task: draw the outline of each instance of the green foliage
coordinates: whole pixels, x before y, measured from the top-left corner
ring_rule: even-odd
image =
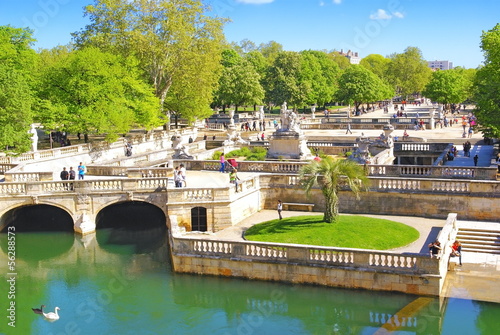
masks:
[[[427,62],[423,57],[421,51],[415,47],[407,47],[403,53],[390,55],[391,61],[388,65],[387,74],[389,80],[396,90],[396,92],[405,97],[412,94],[422,92],[429,80],[432,72],[428,66]]]
[[[354,193],[356,197],[359,197],[359,193],[367,188],[369,184],[369,180],[362,166],[350,160],[340,159],[335,160],[330,157],[326,157],[319,161],[312,160],[309,164],[302,167],[300,171],[300,175],[301,183],[307,194],[309,194],[315,185],[319,185],[326,202],[323,220],[329,223],[336,222],[338,215],[338,194],[342,187],[346,186]]]
[[[211,159],[212,160],[220,160],[220,158],[223,153],[222,151],[215,151],[212,156]]]
[[[58,55],[58,59],[43,69],[39,95],[41,99],[39,119],[49,128],[59,128],[74,133],[78,132],[86,134],[105,134],[108,141],[116,140],[119,135],[127,132],[134,126],[143,126],[148,130],[161,124],[159,102],[150,86],[140,79],[137,63],[134,58],[124,58],[119,55],[103,52],[94,47],[89,47],[66,54]]]
[[[390,59],[378,54],[371,54],[360,60],[360,65],[366,68],[372,72],[385,82],[387,79],[387,72],[390,62],[391,64],[391,59]]]
[[[206,117],[209,112],[209,106],[213,99],[212,93],[217,86],[218,80],[222,68],[220,50],[224,40],[222,28],[226,20],[212,15],[205,15],[208,10],[199,0],[169,0],[147,1],[111,0],[95,0],[94,5],[85,6],[85,14],[90,18],[90,23],[83,31],[74,34],[77,45],[95,45],[102,49],[126,56],[133,55],[138,59],[143,75],[154,88],[155,96],[160,99],[160,106],[165,108],[169,113],[175,113],[189,120]]]
[[[344,71],[339,80],[339,89],[337,92],[337,100],[355,104],[356,109],[361,103],[368,103],[390,98],[394,95],[392,89],[379,78],[369,70],[359,65],[353,65]]]
[[[227,158],[240,157],[244,157],[247,159],[245,160],[254,161],[264,161],[267,153],[267,151],[265,148],[261,147],[255,147],[251,149],[247,147],[243,147],[239,149],[231,151],[224,156]]]
[[[476,114],[486,136],[495,137],[500,137],[500,24],[497,24],[494,28],[482,34],[481,41],[481,46],[485,55],[485,65],[477,71],[475,82],[476,90],[475,96],[476,106]]]
[[[306,102],[312,91],[311,82],[303,80],[302,71],[302,56],[299,52],[283,51],[278,54],[268,72],[265,80],[266,86],[266,101],[272,102],[276,105],[281,105],[285,100],[292,107],[303,106]]]
[[[336,62],[331,59],[324,52],[307,50],[309,51],[301,51],[302,59],[301,80],[307,84],[307,86],[311,88],[305,102],[308,104],[317,104],[322,106],[333,100],[335,92],[337,91],[337,84],[340,73],[340,69]]]
[[[298,216],[286,218],[279,220],[273,220],[252,226],[245,233],[245,239],[253,241],[302,244],[346,248],[356,248],[380,250],[386,250],[404,246],[413,242],[419,238],[419,232],[415,229],[404,224],[388,220],[352,215],[340,215],[335,226],[322,221],[320,216]]]
[[[444,104],[456,103],[460,103],[466,100],[470,91],[471,81],[466,75],[464,69],[454,69],[452,70],[436,71],[432,73],[431,79],[422,93],[427,97],[434,101]]]
[[[350,67],[352,65],[351,64],[348,58],[340,54],[339,52],[335,51],[328,54],[328,56],[338,65],[341,70],[344,70]]]
[[[243,59],[234,65],[225,67],[219,80],[219,88],[216,93],[217,101],[219,105],[235,105],[236,107],[244,105],[260,104],[264,97],[264,90],[260,82],[260,77],[253,65],[248,60]]]
[[[7,149],[15,147],[16,152],[20,153],[30,150],[30,138],[28,134],[33,118],[32,106],[34,102],[34,89],[36,85],[35,68],[38,58],[35,52],[31,49],[30,45],[34,41],[31,36],[32,32],[28,29],[15,28],[8,26],[0,26],[0,147]]]

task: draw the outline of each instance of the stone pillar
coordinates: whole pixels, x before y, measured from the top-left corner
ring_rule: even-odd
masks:
[[[83,214],[79,215],[75,221],[74,230],[78,233],[82,235],[91,234],[89,233],[94,233],[96,229],[95,218],[93,218],[87,213],[81,213]]]

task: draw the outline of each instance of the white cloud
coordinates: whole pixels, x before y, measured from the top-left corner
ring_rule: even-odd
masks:
[[[236,0],[237,2],[247,4],[264,4],[271,3],[275,0]]]
[[[323,6],[326,4],[322,1],[320,1],[319,6]]]
[[[336,4],[341,4],[342,0],[333,0],[333,3]]]
[[[398,18],[402,18],[400,19],[404,18],[404,14],[403,14],[400,12],[394,12],[393,15]]]
[[[388,20],[392,18],[392,16],[388,14],[385,10],[379,8],[375,14],[371,14],[370,17],[371,20]]]

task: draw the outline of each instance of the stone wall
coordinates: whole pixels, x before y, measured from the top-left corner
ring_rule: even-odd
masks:
[[[409,254],[359,249],[335,248],[275,243],[220,241],[181,238],[172,236],[171,243],[173,269],[177,272],[264,280],[314,284],[349,288],[391,291],[422,295],[439,295],[443,278],[440,274],[440,264],[438,260],[429,258],[428,255]]]

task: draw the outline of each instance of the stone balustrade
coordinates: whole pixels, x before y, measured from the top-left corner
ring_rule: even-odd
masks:
[[[413,177],[450,179],[496,180],[496,167],[490,167],[486,168],[480,167],[458,167],[427,165],[367,165],[366,168],[370,177],[384,176],[387,177]],[[243,172],[285,173],[298,173],[302,167],[309,162],[297,161],[238,161],[238,171]],[[220,162],[211,160],[204,161],[182,160],[175,160],[175,164],[184,164],[188,170],[201,170],[218,171],[220,167]]]
[[[438,274],[438,261],[429,261],[429,256],[425,254],[401,254],[396,252],[343,248],[290,244],[243,241],[230,241],[197,239],[177,237],[173,237],[172,252],[177,254],[188,255],[195,257],[212,257],[234,259],[241,261],[264,261],[288,263],[312,266],[318,265],[335,267],[340,266],[356,269],[363,268],[384,271],[392,271],[396,273],[411,273],[416,275],[427,274]]]

